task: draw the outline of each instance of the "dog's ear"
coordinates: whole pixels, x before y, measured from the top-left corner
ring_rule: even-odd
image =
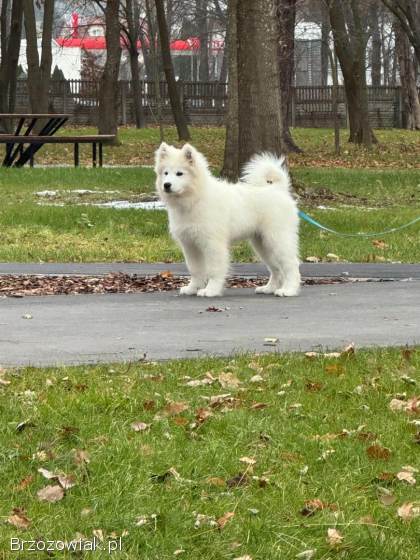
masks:
[[[156,160],[161,159],[163,159],[168,155],[169,145],[164,142],[162,142],[159,147],[157,151],[155,152]]]
[[[194,147],[187,143],[183,146],[182,151],[184,156],[188,163],[192,166],[195,164],[195,156],[196,152]]]
[[[157,172],[158,169],[160,164],[168,155],[169,149],[169,145],[164,142],[162,142],[157,150],[156,149],[155,156],[155,171]]]

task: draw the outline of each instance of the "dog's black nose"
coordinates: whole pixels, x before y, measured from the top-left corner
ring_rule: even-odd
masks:
[[[171,188],[171,183],[167,182],[165,183],[164,184],[164,189],[166,192],[170,192]]]

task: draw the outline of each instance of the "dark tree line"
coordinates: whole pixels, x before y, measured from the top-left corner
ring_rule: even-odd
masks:
[[[418,70],[420,66],[420,0],[126,0],[85,0],[85,9],[91,11],[94,6],[105,17],[107,50],[106,62],[102,72],[99,105],[99,131],[105,133],[117,133],[118,91],[117,85],[123,44],[127,49],[130,63],[136,125],[141,128],[145,123],[141,97],[141,84],[138,57],[141,48],[147,73],[155,82],[159,122],[162,114],[159,98],[159,82],[164,76],[168,84],[172,109],[180,138],[190,138],[174,72],[169,46],[171,37],[185,38],[195,36],[200,37],[199,72],[201,80],[208,81],[210,74],[210,39],[214,33],[225,34],[225,46],[219,81],[229,80],[229,108],[227,118],[227,141],[224,174],[234,177],[242,161],[252,150],[265,149],[280,151],[298,150],[288,126],[292,101],[291,94],[295,71],[296,23],[305,18],[317,22],[321,29],[321,82],[326,85],[334,57],[338,59],[346,94],[350,129],[349,140],[369,146],[376,140],[368,120],[367,73],[369,69],[372,85],[395,84],[398,69],[402,92],[404,127],[420,129],[420,108],[417,86]],[[1,0],[1,17],[0,112],[14,111],[16,96],[16,83],[20,38],[25,34],[27,41],[28,85],[32,111],[43,112],[49,110],[48,95],[52,67],[51,44],[56,14],[54,0]],[[36,10],[42,12],[42,47],[38,54]],[[75,2],[79,9],[83,2]]]

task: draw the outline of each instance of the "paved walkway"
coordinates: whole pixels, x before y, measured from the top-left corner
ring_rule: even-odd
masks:
[[[272,296],[257,296],[249,289],[228,290],[225,297],[210,300],[193,297],[182,297],[173,292],[144,294],[97,295],[12,298],[0,298],[0,366],[73,364],[135,360],[146,354],[149,359],[184,358],[205,355],[227,355],[242,351],[267,351],[310,350],[316,348],[339,348],[352,341],[359,347],[420,344],[420,280],[394,282],[371,282],[309,286],[303,288],[301,296],[297,298],[276,298]],[[265,337],[279,338],[276,346],[265,346]],[[222,312],[206,312],[208,305],[223,308]]]
[[[78,274],[95,276],[118,272],[143,275],[153,275],[169,270],[178,275],[188,274],[185,265],[180,263],[163,263],[149,264],[127,263],[45,263],[41,264],[33,263],[0,263],[0,274],[43,274],[47,275],[64,274]],[[394,279],[415,278],[420,279],[420,264],[372,264],[336,263],[322,263],[316,264],[304,263],[300,266],[303,277],[332,277],[347,276],[353,278],[371,278]],[[267,272],[264,265],[256,263],[244,263],[242,264],[233,264],[231,270],[232,274],[243,276],[266,276]]]

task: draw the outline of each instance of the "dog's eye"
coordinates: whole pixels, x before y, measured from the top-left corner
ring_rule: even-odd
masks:
[[[165,170],[164,175],[166,175],[167,177],[168,173],[167,170],[166,172]]]
[[[183,176],[183,172],[180,172],[180,171],[175,174],[178,176]]]

